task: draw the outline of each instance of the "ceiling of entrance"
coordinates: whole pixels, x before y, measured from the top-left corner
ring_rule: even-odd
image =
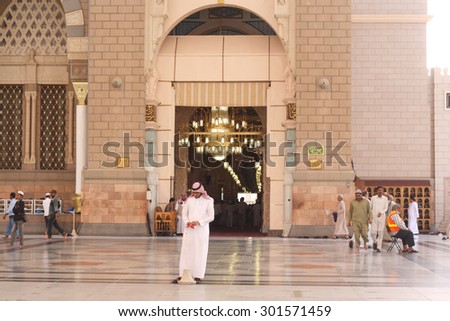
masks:
[[[158,70],[161,81],[213,81],[217,82],[230,81],[285,81],[284,72],[287,65],[287,57],[283,46],[278,36],[186,36],[182,37],[168,36],[162,45],[158,55]]]
[[[224,7],[216,7],[218,8],[213,8],[202,10],[191,15],[178,24],[170,33],[170,35],[182,36],[187,35],[275,35],[275,33],[271,27],[262,19],[253,13],[238,8]]]

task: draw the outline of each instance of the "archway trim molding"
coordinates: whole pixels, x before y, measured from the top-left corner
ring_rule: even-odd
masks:
[[[84,19],[81,4],[79,0],[61,0],[62,5],[65,13],[67,29],[67,37],[85,37],[85,32]]]
[[[154,57],[158,55],[158,51],[169,33],[181,20],[195,12],[207,8],[211,8],[224,5],[236,7],[253,12],[263,19],[273,28],[283,44],[288,58],[288,64],[291,65],[291,69],[296,70],[292,64],[295,60],[295,30],[296,4],[295,0],[272,0],[273,6],[261,6],[260,0],[246,1],[244,6],[241,0],[228,0],[226,4],[222,0],[212,4],[210,0],[171,0],[169,5],[168,0],[159,0],[154,2],[147,0],[145,3],[145,60],[144,66],[145,74],[149,74],[154,67],[155,61]]]
[[[176,82],[174,85],[176,94],[175,99],[176,106],[194,107],[223,106],[243,107],[250,106],[267,106],[266,92],[270,82]]]
[[[67,54],[69,60],[88,60],[88,38],[85,34],[85,25],[83,13],[81,4],[79,0],[61,0],[62,5],[65,13],[67,34]]]

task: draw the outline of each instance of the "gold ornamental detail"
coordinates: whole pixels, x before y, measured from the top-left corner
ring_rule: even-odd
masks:
[[[86,105],[86,99],[88,92],[88,82],[73,82],[74,90],[75,88],[75,93],[77,97],[78,103],[78,105]]]
[[[156,106],[154,105],[146,105],[146,121],[149,122],[151,121],[156,122]]]
[[[294,103],[288,103],[287,106],[287,118],[293,120],[297,119],[296,118],[296,104]]]

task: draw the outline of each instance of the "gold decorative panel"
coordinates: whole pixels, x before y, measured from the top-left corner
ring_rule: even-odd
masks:
[[[296,118],[296,104],[294,103],[288,103],[287,106],[287,119],[295,120]]]
[[[130,167],[129,158],[127,157],[117,157],[116,160],[116,167],[119,168],[126,168]]]
[[[66,135],[66,87],[59,85],[46,85],[41,87],[41,92],[40,99],[41,103],[40,126],[40,168],[47,170],[61,170],[65,169],[65,157]]]
[[[88,82],[73,82],[73,86],[75,90],[76,98],[77,96],[78,105],[86,105],[86,100],[88,93]]]
[[[23,87],[19,85],[0,85],[0,169],[17,170],[22,168],[22,146],[23,124],[22,108],[23,104]]]
[[[156,123],[156,109],[154,105],[146,105],[146,121],[155,121]]]
[[[29,53],[31,49],[35,50],[37,55],[61,55],[66,54],[67,42],[67,34],[66,29],[65,14],[57,0],[13,0],[0,17],[0,55],[24,55]]]

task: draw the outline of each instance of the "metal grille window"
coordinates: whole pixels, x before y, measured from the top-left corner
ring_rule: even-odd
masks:
[[[22,168],[22,145],[23,119],[22,115],[23,97],[23,87],[19,85],[0,85],[0,169],[14,170],[18,170]]]
[[[41,87],[40,104],[41,102],[40,124],[40,133],[41,137],[40,144],[40,168],[44,170],[61,170],[65,169],[66,121],[66,90],[65,86],[51,85],[46,85]]]

